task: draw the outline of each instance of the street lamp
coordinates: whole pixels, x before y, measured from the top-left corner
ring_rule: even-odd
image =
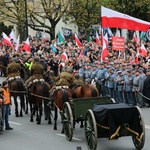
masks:
[[[25,4],[25,29],[26,33],[25,34],[25,39],[29,38],[28,37],[28,22],[27,9],[27,0],[24,0]]]

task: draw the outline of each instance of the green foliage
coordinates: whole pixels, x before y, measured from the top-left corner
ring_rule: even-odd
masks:
[[[100,11],[101,1],[99,0],[72,0],[71,4],[70,5],[68,10],[65,15],[67,20],[69,16],[70,17],[73,18],[72,22],[76,23],[79,29],[80,30],[78,31],[83,30],[89,31],[91,26],[94,24],[98,24],[100,21]]]

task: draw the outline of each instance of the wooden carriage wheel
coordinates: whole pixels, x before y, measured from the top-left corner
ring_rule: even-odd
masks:
[[[145,141],[145,127],[144,120],[142,116],[141,111],[139,107],[137,107],[137,109],[139,113],[140,121],[143,131],[144,134],[141,140],[139,142],[136,138],[136,136],[132,136],[132,140],[136,149],[139,150],[140,150],[144,147]]]
[[[68,141],[71,141],[73,136],[73,119],[72,110],[69,103],[67,102],[66,101],[63,107],[63,113],[62,118],[64,131],[66,138]]]
[[[97,134],[97,128],[96,124],[95,117],[92,110],[89,109],[86,114],[85,117],[85,123],[84,128],[85,132],[85,136],[88,148],[88,150],[96,150],[97,146],[97,137],[98,139]]]

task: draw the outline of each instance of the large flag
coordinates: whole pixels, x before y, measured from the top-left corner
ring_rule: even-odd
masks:
[[[101,44],[99,36],[96,30],[96,44]]]
[[[130,30],[132,30],[147,31],[150,27],[150,22],[147,22],[130,16],[113,10],[106,8],[102,6],[101,9],[102,25],[103,28],[108,28],[106,27],[115,28],[122,28]]]
[[[141,55],[141,56],[146,57],[147,57],[147,51],[143,43],[142,42],[139,52]]]
[[[58,34],[57,42],[58,44],[62,44],[65,43],[65,39],[62,33],[59,31]]]
[[[15,50],[17,51],[19,48],[20,36],[19,34],[17,41],[16,40]]]
[[[79,39],[77,35],[76,34],[75,32],[75,40],[76,46],[81,47],[82,45],[82,44]]]
[[[10,34],[9,35],[10,40],[13,39],[13,42],[16,43],[17,41],[16,37],[13,30],[12,30]]]
[[[9,37],[3,32],[2,34],[3,38],[3,43],[9,46],[10,47],[12,47],[12,45]]]
[[[22,50],[29,51],[30,53],[31,49],[30,47],[29,36],[23,46]]]
[[[109,54],[109,51],[108,51],[106,42],[103,38],[103,43],[101,57],[101,62],[104,62],[105,60],[105,56],[106,58]]]
[[[68,56],[67,56],[66,52],[64,52],[61,54],[61,58],[65,60],[68,60]]]

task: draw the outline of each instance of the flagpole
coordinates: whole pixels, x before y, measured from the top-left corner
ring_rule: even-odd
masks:
[[[29,38],[28,37],[28,22],[27,9],[27,0],[24,0],[25,4],[25,28],[26,30],[25,39]]]

